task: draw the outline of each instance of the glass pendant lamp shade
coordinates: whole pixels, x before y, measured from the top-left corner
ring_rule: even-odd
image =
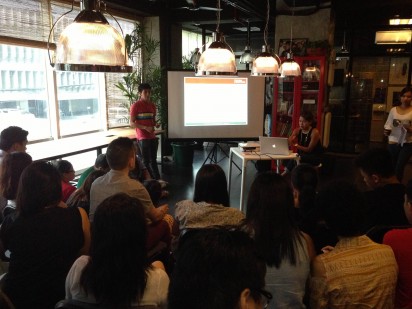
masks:
[[[77,71],[100,72],[118,72],[123,73],[132,72],[132,66],[128,64],[128,58],[126,50],[125,42],[121,34],[109,24],[105,17],[98,11],[88,9],[84,9],[78,14],[73,23],[64,29],[59,38],[56,49],[56,55],[54,67],[59,71]]]
[[[240,60],[239,62],[243,64],[248,64],[253,62],[254,58],[252,54],[252,52],[250,46],[247,45],[245,48],[245,49],[240,58]]]
[[[199,52],[199,48],[195,48],[195,49],[190,59],[190,61],[193,67],[196,68],[197,68],[201,55],[200,50]]]
[[[279,68],[279,64],[277,60],[268,52],[268,48],[265,44],[264,46],[263,44],[262,51],[254,61],[253,61],[251,73],[252,76],[273,76],[278,75]]]
[[[197,76],[216,75],[235,75],[237,72],[235,60],[235,56],[231,49],[223,40],[222,36],[220,36],[220,40],[215,40],[209,47],[205,52],[203,52],[199,60]],[[214,37],[218,36],[214,32]]]
[[[282,63],[280,70],[281,76],[285,77],[292,76],[300,76],[301,74],[301,70],[299,64],[292,59],[294,58],[291,58]]]

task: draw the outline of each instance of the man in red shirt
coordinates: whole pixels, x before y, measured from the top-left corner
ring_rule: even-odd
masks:
[[[160,175],[157,164],[157,158],[158,140],[154,133],[155,129],[158,125],[156,123],[156,107],[154,103],[150,101],[151,87],[148,83],[141,83],[138,88],[140,99],[131,106],[130,115],[130,126],[136,129],[136,135],[140,149],[144,165],[147,167],[153,179],[160,180]]]

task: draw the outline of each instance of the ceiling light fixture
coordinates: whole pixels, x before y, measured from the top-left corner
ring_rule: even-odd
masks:
[[[236,75],[237,71],[235,60],[235,56],[232,50],[229,45],[225,42],[224,37],[219,28],[220,26],[220,13],[221,9],[220,4],[220,0],[217,0],[217,26],[216,31],[213,35],[213,41],[207,50],[203,52],[199,60],[198,69],[196,73],[197,76],[220,75]]]
[[[107,20],[100,11],[100,7],[103,1],[99,0],[81,0],[80,3],[81,12],[76,16],[73,23],[66,27],[62,32],[57,43],[54,63],[50,56],[50,39],[54,28],[61,18],[73,10],[74,0],[72,1],[72,9],[59,17],[52,27],[48,39],[48,48],[50,64],[58,71],[108,72],[113,73],[125,73],[132,72],[133,67],[128,64],[128,58],[125,41],[122,34],[110,25]],[[121,31],[123,31],[114,16],[109,13],[118,25]]]
[[[270,14],[270,7],[269,0],[267,0],[267,9],[266,22],[264,32],[264,41],[265,45],[262,46],[262,51],[257,58],[253,60],[252,68],[251,73],[252,76],[274,76],[278,75],[279,67],[279,62],[270,54],[269,50],[269,46],[267,43],[268,30],[268,26]]]
[[[400,16],[399,15],[395,15],[394,18],[389,19],[389,25],[412,25],[412,18],[400,18]]]
[[[293,2],[292,16],[291,21],[291,32],[290,47],[290,51],[287,55],[287,60],[283,62],[280,68],[281,76],[285,77],[289,76],[293,77],[294,76],[299,76],[301,75],[301,71],[300,67],[298,63],[294,61],[293,56],[292,48],[293,44],[293,20],[295,8],[295,0]]]
[[[406,44],[411,43],[412,31],[412,30],[393,30],[389,31],[377,31],[375,35],[375,44],[381,45],[388,44]]]
[[[246,64],[246,70],[249,70],[249,64],[253,62],[254,58],[250,47],[250,25],[249,21],[246,22],[248,23],[247,30],[247,43],[244,51],[240,58],[240,60],[239,62],[243,64]]]

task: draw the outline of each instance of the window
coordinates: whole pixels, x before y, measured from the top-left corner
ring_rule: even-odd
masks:
[[[0,30],[4,41],[0,40],[0,131],[11,125],[17,125],[29,131],[29,141],[52,139],[104,129],[108,127],[123,126],[129,122],[111,121],[112,115],[116,119],[124,115],[124,111],[108,112],[106,106],[112,108],[121,107],[123,102],[127,102],[113,85],[122,79],[122,74],[111,74],[84,72],[53,72],[50,62],[46,44],[51,27],[50,14],[53,23],[65,13],[70,10],[71,6],[65,6],[57,1],[52,1],[50,6],[47,0],[16,1],[12,0],[2,0],[0,6]],[[65,27],[72,22],[80,10],[75,7],[73,11],[60,19],[54,29],[54,42]],[[118,18],[118,21],[123,30],[123,34],[129,33],[133,30],[135,21]],[[105,14],[110,24],[120,31],[116,22]]]
[[[182,30],[182,57],[190,58],[195,48],[199,48],[199,49],[202,53],[202,35],[201,35],[197,33],[184,30]],[[206,45],[205,50],[209,46],[212,40],[212,36],[207,36],[206,39]]]

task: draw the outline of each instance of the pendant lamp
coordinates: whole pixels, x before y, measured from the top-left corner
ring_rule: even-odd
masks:
[[[109,72],[114,73],[125,73],[132,72],[132,66],[128,64],[128,58],[125,41],[122,35],[114,28],[109,24],[107,20],[100,11],[101,0],[80,0],[81,11],[76,17],[73,23],[66,27],[62,32],[57,43],[54,64],[49,55],[50,63],[57,71]],[[72,10],[62,15],[54,24],[50,32],[48,44],[49,46],[50,37],[55,26],[63,16],[74,10],[72,1]],[[112,16],[116,22],[118,21]]]
[[[279,67],[279,62],[270,54],[269,50],[269,46],[267,43],[268,27],[270,8],[269,0],[267,0],[267,11],[266,22],[264,32],[264,39],[265,45],[262,46],[262,51],[254,61],[252,65],[251,76],[274,76],[278,75]]]
[[[243,64],[246,64],[246,70],[249,70],[249,64],[253,62],[254,58],[250,47],[250,24],[248,20],[247,31],[247,43],[244,51],[240,58],[240,60],[239,62]]]
[[[291,32],[290,47],[290,51],[291,52],[287,53],[287,57],[286,61],[283,62],[280,68],[280,72],[282,77],[286,77],[290,76],[292,77],[301,75],[301,71],[300,67],[298,63],[294,61],[293,56],[292,48],[293,44],[293,19],[295,7],[295,0],[293,2],[292,16],[291,21]]]
[[[220,21],[220,0],[218,0],[217,7],[217,28],[215,33],[213,33],[213,41],[207,50],[203,52],[199,60],[198,69],[195,76],[222,75],[236,75],[237,71],[235,60],[235,56],[232,50],[229,45],[225,42],[223,34],[219,31]]]

